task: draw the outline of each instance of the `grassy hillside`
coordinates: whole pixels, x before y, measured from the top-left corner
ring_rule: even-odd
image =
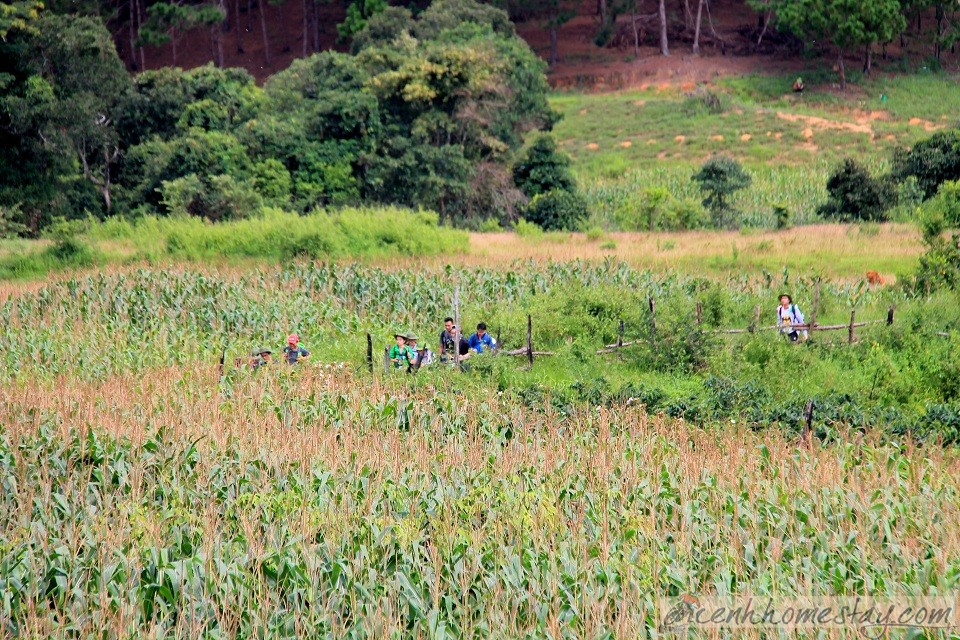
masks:
[[[813,221],[816,207],[825,199],[825,183],[830,170],[845,157],[853,157],[879,172],[885,168],[894,148],[911,145],[936,130],[958,124],[953,105],[960,104],[960,83],[942,73],[864,78],[846,94],[837,93],[829,84],[816,84],[827,77],[823,71],[803,74],[808,88],[802,95],[790,92],[794,76],[751,76],[726,78],[704,86],[670,84],[642,86],[630,91],[588,94],[564,93],[554,95],[553,104],[564,116],[554,130],[563,149],[573,156],[575,172],[590,199],[595,224],[614,226],[619,208],[629,208],[638,191],[653,186],[665,187],[678,198],[700,199],[690,177],[711,154],[725,154],[740,160],[753,174],[753,186],[735,196],[735,204],[744,211],[747,225],[772,226],[774,205],[785,205],[798,223]]]

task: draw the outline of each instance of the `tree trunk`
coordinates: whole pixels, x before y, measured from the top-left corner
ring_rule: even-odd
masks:
[[[669,56],[667,32],[667,24],[665,0],[659,0],[659,7],[660,31],[660,51],[663,56]]]
[[[942,51],[942,46],[941,39],[943,35],[943,23],[945,15],[942,2],[936,2],[936,22],[935,55],[938,65],[941,61]]]
[[[240,24],[240,0],[235,0],[234,5],[234,15],[233,26],[235,30],[236,44],[237,54],[245,54],[242,39],[242,28]]]
[[[247,0],[247,9],[246,24],[245,29],[247,33],[251,32],[253,27],[252,24],[253,0]]]
[[[701,32],[702,14],[704,0],[699,0],[695,24],[695,33],[693,45],[693,53],[696,55],[700,55],[700,46],[699,41]]]
[[[320,38],[319,39],[320,31],[320,25],[319,10],[317,0],[311,0],[312,8],[312,18],[313,40],[313,51],[317,52],[321,51]]]
[[[307,57],[307,52],[309,35],[308,25],[309,21],[308,12],[308,0],[303,0],[302,4],[303,12],[303,29],[302,52],[302,57]]]
[[[607,25],[609,12],[608,13],[608,9],[607,0],[598,0],[598,9],[600,16],[601,23],[601,27],[605,27]]]
[[[765,34],[767,33],[772,16],[772,12],[769,11],[764,14],[762,27],[757,42],[757,47],[759,47]]]
[[[287,12],[282,4],[279,3],[275,5],[278,7],[280,15],[280,21],[281,37],[283,44],[283,52],[285,53],[291,50],[287,16]]]
[[[143,22],[142,6],[140,0],[133,0],[136,8],[138,31],[139,33],[139,28],[142,26]],[[144,49],[141,45],[140,50],[140,66],[141,70],[146,70],[145,53]]]
[[[260,19],[264,49],[264,60],[266,66],[270,66],[271,62],[269,48],[269,41],[266,17],[266,8],[267,0],[259,0],[258,4],[258,8],[260,15]]]
[[[172,56],[173,66],[176,67],[177,65],[177,34],[175,33],[171,36]]]
[[[863,71],[865,75],[870,75],[872,68],[872,44],[868,43],[865,48],[865,53],[864,66]]]
[[[550,45],[549,64],[551,67],[556,65],[558,61],[558,28],[552,23],[549,28]]]
[[[845,91],[846,87],[846,81],[844,59],[844,50],[840,48],[838,58],[838,65],[840,81],[840,89]]]
[[[138,65],[136,53],[136,42],[135,7],[134,5],[136,0],[129,0],[129,28],[130,66],[132,71],[138,71]]]
[[[636,6],[635,3],[631,10],[631,24],[633,33],[634,41],[634,48],[635,58],[639,58],[639,32],[637,24]]]
[[[682,7],[684,15],[684,24],[686,29],[690,29],[693,25],[693,15],[690,6],[689,0],[683,0]]]

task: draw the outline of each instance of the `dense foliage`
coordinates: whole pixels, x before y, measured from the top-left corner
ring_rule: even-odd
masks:
[[[854,160],[846,159],[840,167],[831,174],[827,182],[828,202],[820,207],[819,213],[826,218],[844,221],[880,221],[885,219],[885,213],[894,201],[894,196],[889,187],[889,183],[872,177],[867,169]]]
[[[752,178],[735,159],[724,156],[716,156],[706,161],[692,179],[699,184],[699,188],[704,195],[703,206],[710,211],[714,226],[718,228],[736,227],[739,223],[739,214],[730,202],[730,197],[739,191],[747,188],[751,184]]]
[[[36,30],[16,30],[0,48],[0,59],[9,71],[0,104],[0,192],[6,219],[35,234],[59,217],[107,216],[113,213],[181,214],[221,221],[257,215],[264,204],[304,212],[320,206],[376,202],[434,209],[444,220],[466,225],[491,217],[510,219],[523,200],[512,183],[509,164],[528,131],[550,127],[556,117],[547,104],[543,64],[514,33],[505,13],[469,0],[440,0],[414,18],[403,9],[392,31],[372,17],[357,34],[356,54],[327,52],[296,61],[259,88],[246,71],[207,66],[187,71],[169,68],[127,77],[109,34],[98,19],[51,14],[39,19]]]

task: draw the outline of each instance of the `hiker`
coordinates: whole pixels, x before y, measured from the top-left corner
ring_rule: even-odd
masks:
[[[395,370],[406,366],[408,370],[416,361],[416,353],[407,343],[407,333],[395,333],[396,344],[392,346],[389,352],[389,359],[394,365]]]
[[[271,363],[272,359],[272,350],[265,348],[261,348],[251,352],[251,357],[249,363],[250,368],[254,370],[267,365]]]
[[[804,317],[799,308],[793,303],[790,295],[785,294],[780,297],[780,303],[777,307],[777,326],[780,327],[780,332],[786,335],[793,342],[797,342],[801,335],[798,330],[794,327],[805,323]],[[806,340],[808,336],[808,332],[805,328],[802,332],[803,339]]]
[[[293,365],[306,358],[310,355],[310,352],[299,344],[299,336],[295,333],[291,333],[287,339],[287,345],[283,350],[284,356],[288,364]]]
[[[469,338],[469,347],[478,354],[483,353],[485,348],[493,352],[496,348],[496,342],[493,338],[487,331],[486,324],[482,322],[477,325],[477,331]]]
[[[407,338],[407,342],[414,354],[415,358],[413,363],[417,369],[432,362],[432,354],[428,346],[421,349],[418,346],[418,336],[412,333],[408,333]]]
[[[444,319],[444,329],[440,334],[440,356],[441,362],[454,362],[455,358],[455,345],[457,342],[456,337],[459,333],[452,317],[448,317]],[[468,358],[470,354],[468,341],[461,335],[459,338],[459,353],[462,359]]]
[[[801,77],[797,77],[793,84],[793,92],[800,93],[804,91],[804,85],[803,81]]]

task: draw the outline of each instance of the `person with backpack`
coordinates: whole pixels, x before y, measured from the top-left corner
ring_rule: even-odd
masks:
[[[464,360],[468,358],[470,354],[469,343],[462,335],[454,324],[453,317],[447,317],[444,321],[444,330],[441,331],[439,339],[440,351],[440,360],[444,363],[453,363],[455,360],[455,352],[458,347],[460,359]]]
[[[780,297],[780,303],[777,307],[776,311],[777,315],[777,325],[781,333],[787,336],[792,342],[796,342],[800,339],[801,335],[800,331],[795,327],[806,324],[804,317],[798,306],[793,303],[790,295],[785,294]],[[807,329],[802,329],[802,338],[806,340],[808,336]]]

